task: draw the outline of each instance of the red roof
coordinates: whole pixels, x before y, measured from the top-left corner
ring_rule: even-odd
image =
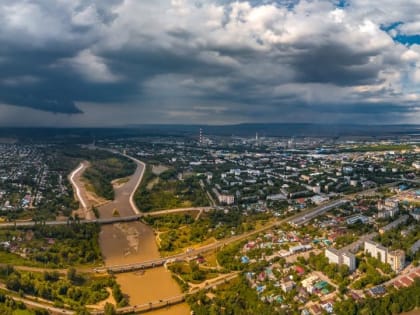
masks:
[[[319,305],[315,304],[315,305],[310,306],[310,309],[313,314],[321,314],[322,312],[322,311]]]
[[[406,276],[412,281],[414,281],[418,276],[414,273],[410,273],[410,274]]]
[[[354,292],[350,292],[351,297],[355,300],[358,301],[362,299],[358,294]]]
[[[400,289],[405,286],[401,283],[402,282],[396,281],[393,283],[395,288]]]
[[[303,267],[299,266],[295,266],[295,269],[297,273],[301,274],[305,273],[305,271]]]
[[[405,277],[401,278],[400,280],[398,280],[406,286],[410,286],[412,283],[412,282],[409,278]]]

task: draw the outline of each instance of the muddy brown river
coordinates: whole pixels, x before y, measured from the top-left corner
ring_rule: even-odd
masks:
[[[160,257],[154,233],[152,228],[140,222],[130,222],[102,226],[100,237],[100,245],[106,266],[125,264],[153,259]],[[171,273],[163,267],[159,268],[149,269],[141,273],[137,272],[117,274],[116,278],[124,294],[128,295],[130,305],[142,304],[167,298],[181,294],[181,291],[177,283],[172,278]],[[115,200],[100,207],[99,210],[102,218],[108,218],[117,212],[121,216],[125,216],[132,215],[134,212],[129,202],[129,197],[136,185],[143,169],[143,165],[139,164],[135,173],[129,181],[119,187],[115,188]],[[169,314],[178,315],[187,315],[191,313],[187,304],[183,304],[175,305],[165,309],[158,310],[148,313],[154,315],[164,315]]]

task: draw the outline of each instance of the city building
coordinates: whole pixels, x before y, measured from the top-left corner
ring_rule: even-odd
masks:
[[[397,200],[393,200],[388,198],[383,201],[379,201],[377,205],[378,211],[378,218],[383,218],[394,217],[399,211],[399,207],[398,202]]]
[[[416,221],[420,221],[420,208],[415,208],[410,214]]]
[[[219,203],[222,204],[230,205],[234,203],[235,199],[234,195],[227,194],[223,194],[219,193],[219,191],[215,188],[214,187],[213,191],[217,198]]]
[[[387,256],[388,263],[395,272],[399,272],[400,271],[404,268],[405,264],[405,254],[403,250],[394,250],[396,251],[389,252]]]
[[[286,293],[292,291],[296,284],[294,283],[296,282],[290,281],[286,281],[288,282],[283,282],[281,285],[282,290]]]
[[[341,264],[346,265],[348,266],[350,271],[354,271],[356,268],[356,260],[355,255],[349,252],[344,251],[340,251],[332,248],[327,248],[325,251],[325,255],[328,259],[330,264],[331,263],[335,263],[341,265]]]
[[[349,252],[345,252],[343,253],[342,254],[342,264],[346,265],[348,266],[350,271],[354,271],[356,268],[356,259],[355,255]]]
[[[341,254],[338,250],[331,248],[327,248],[325,251],[325,255],[328,259],[330,264],[331,263],[340,264],[341,262]]]
[[[410,252],[413,254],[415,254],[420,248],[420,239],[416,241],[410,248]]]
[[[387,225],[382,227],[379,229],[379,233],[381,234],[385,233],[385,232],[395,228],[402,224],[403,224],[408,220],[409,216],[407,215],[402,215],[397,219]]]
[[[405,262],[405,252],[402,250],[397,250],[389,252],[387,248],[381,245],[371,241],[365,241],[365,253],[369,253],[373,257],[378,259],[384,263],[388,263],[395,272],[399,272],[404,268]]]
[[[364,246],[364,252],[369,254],[373,257],[378,259],[379,260],[384,263],[387,263],[387,250],[388,249],[383,246],[372,241],[365,241]]]
[[[359,214],[346,218],[346,223],[350,225],[356,223],[356,222],[367,223],[369,220],[369,218],[363,215]]]
[[[300,252],[306,251],[312,249],[312,246],[310,245],[299,245],[291,247],[290,246],[289,251],[292,255],[293,254]]]

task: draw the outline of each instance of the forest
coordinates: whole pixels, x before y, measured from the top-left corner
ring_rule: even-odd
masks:
[[[178,179],[173,169],[162,172],[159,176],[155,176],[147,169],[142,184],[135,195],[135,202],[140,209],[145,212],[156,210],[162,210],[166,209],[204,206],[208,206],[209,204],[205,191],[200,187],[198,177],[190,176],[182,180]],[[149,185],[152,181],[154,185]]]
[[[66,225],[57,226],[45,225],[41,222],[30,228],[12,231],[6,230],[0,233],[0,240],[6,242],[10,242],[10,248],[1,248],[0,252],[3,263],[11,263],[18,262],[27,265],[40,266],[54,268],[60,268],[85,264],[98,264],[102,262],[102,256],[100,251],[98,238],[100,230],[99,225],[93,224],[79,224],[76,220]]]
[[[103,159],[99,159],[92,161],[90,167],[85,171],[83,176],[90,182],[92,186],[95,193],[99,196],[109,200],[114,200],[114,190],[111,181],[115,179],[126,177],[133,174],[137,165],[132,161],[127,158],[120,156],[114,156],[107,158]]]
[[[6,284],[6,288],[10,290],[18,293],[22,296],[26,295],[30,296],[39,297],[53,302],[56,307],[68,307],[75,309],[88,305],[95,304],[107,298],[109,295],[107,288],[111,289],[119,307],[128,305],[128,301],[123,295],[118,285],[113,277],[93,277],[86,274],[79,273],[73,268],[68,269],[66,274],[59,273],[58,271],[48,272],[50,271],[38,272],[19,271],[9,265],[4,267],[0,267],[0,277]]]

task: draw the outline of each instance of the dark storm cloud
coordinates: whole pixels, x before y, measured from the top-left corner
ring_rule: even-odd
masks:
[[[1,56],[6,60],[0,63],[1,82],[0,87],[0,102],[21,106],[26,106],[48,111],[71,113],[78,113],[79,111],[75,106],[72,96],[66,94],[67,85],[70,81],[74,81],[79,78],[69,79],[67,74],[63,73],[59,70],[51,69],[50,65],[58,59],[71,56],[71,51],[48,51],[26,51],[9,49],[5,53],[3,49]]]
[[[350,86],[354,85],[375,83],[378,79],[378,74],[381,69],[380,65],[376,65],[369,62],[370,57],[379,55],[379,52],[358,52],[349,47],[335,43],[325,44],[321,43],[321,47],[311,47],[303,52],[297,53],[292,63],[297,73],[296,79],[301,82],[320,83],[328,83],[345,86]]]
[[[12,4],[0,4],[0,20],[4,28],[0,35],[0,103],[33,108],[51,112],[76,114],[82,111],[79,104],[122,104],[129,115],[130,108],[139,107],[170,117],[185,113],[202,117],[206,114],[229,118],[277,120],[287,116],[302,119],[305,113],[312,113],[311,118],[317,119],[316,113],[356,114],[369,116],[380,113],[415,113],[418,94],[416,86],[420,78],[420,50],[416,47],[404,46],[393,41],[391,31],[381,27],[393,22],[377,12],[374,6],[367,8],[362,1],[356,1],[350,5],[342,5],[336,1],[219,1],[156,0],[152,2],[112,0],[102,1],[84,0],[67,2],[45,1],[17,1]],[[400,25],[413,30],[416,22],[409,23],[405,9],[399,15],[394,12],[392,19],[406,22]],[[371,16],[365,14],[373,9]]]
[[[29,1],[25,4],[17,2],[14,11],[12,5],[0,5],[0,21],[3,21],[3,32],[0,36],[0,102],[13,105],[29,107],[57,113],[81,113],[75,102],[81,99],[88,101],[105,101],[123,100],[122,96],[127,90],[127,86],[120,84],[110,85],[90,82],[78,74],[70,67],[64,67],[60,61],[72,58],[85,49],[90,47],[99,37],[95,29],[99,24],[81,24],[73,23],[67,10],[54,1]],[[109,12],[109,8],[123,2],[121,1],[110,0],[101,2],[97,9],[98,23],[111,23],[117,16]],[[80,13],[90,5],[92,1],[82,1],[74,9],[74,14]],[[13,14],[20,18],[34,19],[31,24],[24,21],[17,21],[22,24],[17,27],[13,25]],[[42,19],[48,17],[47,21]]]

